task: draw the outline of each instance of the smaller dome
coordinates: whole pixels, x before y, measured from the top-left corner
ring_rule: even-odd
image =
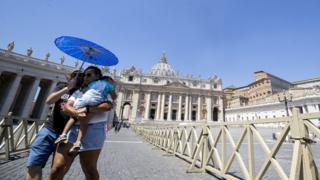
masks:
[[[164,53],[160,59],[160,62],[152,67],[151,72],[150,70],[150,75],[157,76],[175,76],[176,73],[175,72],[167,62],[165,55]]]

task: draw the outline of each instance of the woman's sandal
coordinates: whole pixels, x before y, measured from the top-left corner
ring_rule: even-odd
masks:
[[[78,154],[80,151],[80,145],[78,146],[79,145],[75,145],[69,150],[69,154]]]
[[[57,144],[62,143],[66,144],[67,142],[67,136],[65,135],[60,135],[56,141],[53,143]]]

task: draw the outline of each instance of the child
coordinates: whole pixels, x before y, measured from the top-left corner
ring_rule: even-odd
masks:
[[[92,82],[88,84],[87,91],[86,90],[82,96],[82,97],[76,99],[74,103],[74,108],[77,109],[81,108],[86,107],[86,108],[96,106],[100,104],[106,100],[106,99],[114,93],[113,79],[110,77],[104,76],[97,80]],[[86,117],[83,121],[84,122],[80,122],[80,129],[77,138],[76,142],[70,150],[71,153],[75,153],[79,152],[82,138],[85,134],[88,121],[91,117],[87,116]],[[66,135],[76,121],[75,119],[71,117],[67,123],[62,133],[59,137],[55,142],[57,144],[61,142],[66,143],[67,143],[67,139]]]

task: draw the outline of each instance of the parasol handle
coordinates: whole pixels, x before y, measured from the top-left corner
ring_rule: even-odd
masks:
[[[82,63],[79,70],[80,72],[84,64],[84,61],[82,61]]]

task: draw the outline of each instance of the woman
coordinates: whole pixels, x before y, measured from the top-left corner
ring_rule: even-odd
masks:
[[[92,180],[99,179],[99,174],[97,168],[97,161],[104,143],[105,137],[105,132],[104,125],[108,115],[108,110],[112,109],[112,101],[111,99],[95,107],[76,109],[72,107],[77,97],[81,97],[84,93],[80,90],[75,91],[71,96],[65,106],[64,111],[70,116],[75,117],[80,121],[84,119],[89,113],[91,118],[87,127],[87,131],[81,142],[80,157],[80,162],[81,166],[86,178]],[[76,140],[77,134],[77,130],[79,129],[79,125],[74,125],[71,129],[67,136],[68,142],[67,144],[60,143],[57,148],[54,158],[53,163],[51,170],[50,179],[62,179],[69,169],[73,161],[76,156],[75,154],[70,154],[69,151],[73,144]],[[91,82],[97,80],[101,77],[101,71],[98,67],[90,66],[84,72],[84,82],[83,87],[87,86]],[[85,112],[85,116],[83,115]]]

